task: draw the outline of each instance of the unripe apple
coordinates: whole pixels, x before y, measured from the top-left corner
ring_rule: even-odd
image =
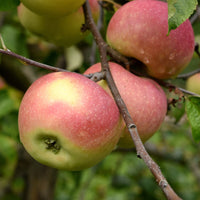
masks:
[[[22,4],[18,7],[18,16],[21,23],[26,29],[47,41],[48,41],[60,46],[70,46],[75,44],[79,42],[85,38],[89,32],[90,31],[82,32],[81,30],[82,26],[85,22],[84,18],[83,9],[81,8],[75,12],[66,16],[58,18],[49,17],[45,16],[41,16],[34,13],[28,9]],[[90,0],[89,2],[91,7],[92,13],[95,21],[97,21],[99,14],[99,6],[97,0]]]
[[[135,0],[124,5],[114,14],[109,23],[107,30],[107,41],[111,46],[122,54],[128,57],[133,57],[139,60],[145,64],[147,72],[153,77],[160,79],[166,79],[175,77],[178,74],[187,66],[193,56],[194,48],[194,33],[190,21],[187,20],[174,30],[172,30],[168,35],[168,7],[166,2],[164,2],[153,0]]]
[[[63,16],[71,13],[75,11],[82,6],[82,4],[86,1],[84,0],[21,0],[21,1],[27,8],[36,13],[40,15],[48,15],[54,17],[59,16]]]
[[[198,74],[193,75],[187,79],[186,84],[186,89],[190,91],[200,95],[200,73],[196,73]]]
[[[167,101],[166,96],[162,88],[154,81],[150,79],[146,78],[139,77],[131,73],[118,64],[110,62],[109,63],[112,75],[121,96],[124,101],[133,120],[137,127],[140,136],[143,142],[150,138],[160,127],[165,117],[167,109]],[[125,128],[120,139],[119,146],[124,147],[133,147],[134,145],[127,128]],[[99,63],[92,66],[86,70],[85,74],[95,73],[101,70],[101,64]],[[97,83],[99,83],[105,90],[111,94],[107,85],[106,81],[101,81]]]
[[[20,139],[25,148],[30,155],[39,162],[45,165],[59,169],[70,170],[81,170],[92,166],[99,162],[114,149],[120,137],[122,124],[121,123],[119,111],[114,101],[99,85],[82,75],[70,72],[55,72],[44,76],[35,81],[30,87],[25,94],[20,105],[18,123],[19,125]]]

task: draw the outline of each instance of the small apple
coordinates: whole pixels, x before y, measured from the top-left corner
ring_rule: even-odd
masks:
[[[40,15],[48,15],[54,17],[58,16],[62,16],[67,15],[75,11],[82,6],[82,4],[86,1],[84,0],[21,0],[21,1],[27,8],[36,13]]]
[[[122,54],[128,57],[134,57],[145,64],[148,74],[159,79],[166,79],[175,77],[178,74],[188,65],[193,55],[195,42],[193,30],[190,21],[187,20],[174,30],[172,30],[168,35],[168,8],[167,3],[155,0],[136,0],[127,3],[120,8],[113,16],[110,21],[107,30],[107,41],[111,46]]]
[[[18,121],[21,141],[27,151],[34,159],[43,164],[54,168],[66,170],[81,170],[92,166],[99,162],[114,149],[120,137],[122,124],[121,123],[119,111],[113,99],[96,83],[80,74],[69,72],[55,72],[41,77],[32,84],[25,94],[20,105]]]
[[[200,73],[196,73],[198,74],[195,74],[188,78],[186,82],[186,89],[190,91],[200,95]]]
[[[51,42],[59,46],[65,46],[65,47],[73,45],[79,42],[85,38],[88,35],[89,31],[83,32],[81,30],[82,25],[85,23],[84,15],[83,13],[83,9],[81,8],[75,12],[66,16],[58,18],[49,17],[45,16],[38,15],[35,13],[26,8],[22,3],[18,8],[18,16],[21,23],[25,28],[31,32],[47,41]],[[99,14],[99,5],[97,1],[98,0],[89,0],[93,16],[95,21],[97,21]]]
[[[146,78],[139,77],[131,73],[118,64],[110,62],[109,64],[112,75],[121,96],[124,101],[131,116],[133,120],[136,125],[141,138],[143,142],[150,138],[159,128],[163,121],[165,117],[167,109],[167,101],[166,96],[164,92],[160,86],[154,81],[150,79]],[[123,132],[119,142],[119,146],[128,148],[134,146],[134,145],[127,128],[125,128]],[[101,70],[101,64],[99,63],[92,66],[86,70],[85,74],[95,73]],[[111,94],[107,85],[106,81],[101,81],[97,83],[99,83],[107,92]]]

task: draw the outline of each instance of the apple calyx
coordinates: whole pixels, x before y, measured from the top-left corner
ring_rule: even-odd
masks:
[[[54,153],[56,154],[60,151],[61,147],[58,143],[57,139],[50,137],[44,139],[44,143],[46,144],[46,149],[50,150]]]

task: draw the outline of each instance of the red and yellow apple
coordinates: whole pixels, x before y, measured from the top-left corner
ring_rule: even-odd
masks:
[[[21,0],[21,1],[27,8],[36,13],[40,15],[48,15],[54,17],[59,16],[63,16],[71,13],[79,9],[85,1],[86,0]]]
[[[158,130],[162,123],[165,117],[167,110],[167,101],[166,96],[162,88],[154,81],[150,79],[146,78],[139,77],[131,73],[118,64],[110,62],[110,68],[113,78],[120,93],[122,98],[124,101],[133,120],[137,127],[140,136],[143,142],[144,142],[148,139]],[[124,124],[124,130],[121,137],[119,142],[119,146],[124,147],[133,147],[134,145],[128,130]],[[101,64],[97,63],[86,70],[85,74],[95,73],[101,70]],[[106,82],[104,81],[97,82],[108,92],[111,96],[111,94]]]
[[[22,4],[18,7],[18,16],[21,23],[26,29],[45,40],[55,44],[59,46],[70,46],[75,44],[79,42],[85,38],[88,35],[89,31],[83,32],[81,30],[82,25],[85,23],[84,15],[83,13],[83,9],[81,8],[75,12],[71,14],[58,18],[56,18],[44,16],[39,15],[33,12],[28,9]],[[98,0],[89,0],[94,20],[97,21],[99,14],[99,5],[97,1]]]
[[[139,60],[145,64],[148,73],[153,77],[160,79],[166,79],[175,77],[178,74],[188,65],[193,55],[195,42],[193,30],[190,21],[187,20],[174,30],[172,30],[168,35],[168,7],[166,2],[154,0],[136,0],[127,3],[120,8],[112,17],[107,28],[107,41],[110,45],[110,46],[118,51],[122,54],[128,57],[133,57]]]
[[[45,165],[59,169],[68,170],[81,170],[92,166],[99,162],[114,149],[120,137],[122,125],[118,108],[113,100],[108,93],[103,90],[98,84],[80,74],[69,72],[55,72],[41,77],[32,84],[25,94],[20,105],[18,123],[19,125],[20,139],[25,148],[30,155],[39,162]]]
[[[200,95],[200,73],[196,73],[198,74],[195,74],[188,78],[186,82],[186,89],[190,91]]]

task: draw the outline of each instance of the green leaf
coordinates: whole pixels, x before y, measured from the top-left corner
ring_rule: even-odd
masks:
[[[175,29],[180,25],[187,19],[191,16],[194,11],[195,10],[198,3],[197,0],[167,0],[168,4],[168,16],[169,32],[173,29]]]
[[[0,11],[8,11],[16,9],[16,7],[20,4],[20,0],[0,0]]]
[[[2,37],[6,47],[12,51],[23,56],[28,57],[28,52],[27,47],[26,38],[19,28],[17,28],[13,26],[9,25],[6,25],[1,28],[1,35]]]
[[[9,180],[12,176],[15,170],[18,158],[17,147],[17,143],[11,138],[0,133],[0,182],[1,188],[6,187],[7,184],[11,184],[9,182]]]
[[[11,99],[9,95],[8,90],[4,89],[2,90],[0,90],[0,118],[4,116],[5,115],[9,114],[15,107],[15,101],[14,103],[13,99]]]
[[[175,123],[178,123],[181,119],[185,113],[185,103],[183,102],[178,102],[174,108],[174,106],[170,106],[170,110],[168,111],[168,115],[174,118],[175,119]]]
[[[2,134],[8,136],[16,141],[19,141],[19,137],[18,124],[18,112],[16,109],[15,111],[11,111],[11,112],[0,119],[0,134]]]
[[[186,101],[186,111],[189,122],[192,129],[192,134],[195,141],[200,141],[200,98],[198,97],[189,97]]]

